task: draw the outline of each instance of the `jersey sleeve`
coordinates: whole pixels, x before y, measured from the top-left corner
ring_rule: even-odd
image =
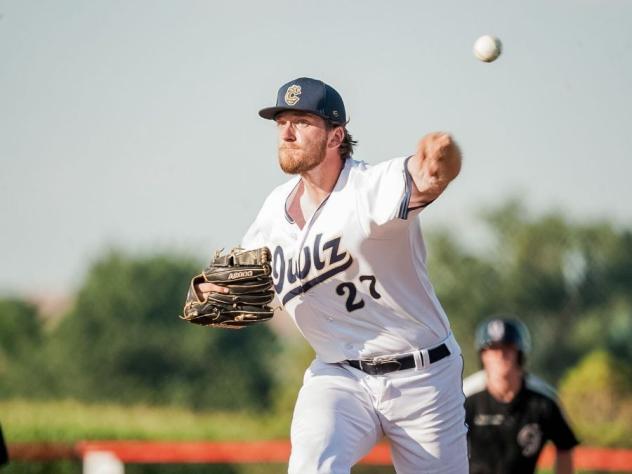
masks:
[[[463,392],[466,398],[486,390],[487,378],[486,374],[484,370],[479,371],[474,373],[467,377],[463,381]]]
[[[549,437],[558,450],[570,450],[580,443],[575,436],[559,406],[557,403],[551,400],[551,409],[548,422]]]
[[[360,213],[364,215],[370,224],[381,225],[393,220],[399,219],[406,220],[410,217],[411,211],[417,211],[409,208],[412,191],[414,184],[407,168],[407,161],[409,157],[401,157],[369,167],[358,182],[358,208]]]

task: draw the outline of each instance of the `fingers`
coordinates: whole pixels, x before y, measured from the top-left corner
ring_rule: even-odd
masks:
[[[418,148],[424,159],[431,157],[442,160],[446,153],[453,143],[452,137],[447,132],[432,132],[423,137],[420,141]]]
[[[206,282],[202,283],[200,283],[197,285],[200,292],[205,295],[211,292],[228,293],[229,293],[229,289],[212,283]]]
[[[431,132],[423,137],[420,141],[418,147],[418,154],[425,172],[428,176],[433,177],[439,174],[445,174],[448,179],[454,178],[460,172],[461,158],[460,149],[449,133],[445,132]]]

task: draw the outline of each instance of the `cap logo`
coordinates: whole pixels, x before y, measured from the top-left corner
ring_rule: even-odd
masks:
[[[503,339],[505,331],[504,323],[499,320],[492,320],[488,325],[488,333],[493,341],[499,341]]]
[[[337,118],[339,117],[339,113],[338,110],[333,110],[332,113],[333,117]]]
[[[287,105],[293,106],[299,102],[300,98],[301,90],[301,86],[294,84],[287,88],[284,99]]]

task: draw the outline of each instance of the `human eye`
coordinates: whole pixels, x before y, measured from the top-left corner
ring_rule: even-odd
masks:
[[[296,121],[295,124],[297,128],[303,129],[307,128],[310,124],[307,120],[303,119],[300,119]]]

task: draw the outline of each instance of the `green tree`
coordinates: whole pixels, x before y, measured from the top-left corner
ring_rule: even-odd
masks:
[[[42,332],[36,306],[16,298],[0,299],[0,395],[5,396],[14,394],[16,387],[27,385],[21,380],[33,370],[30,354],[42,344]],[[33,377],[30,377],[30,382],[33,382]]]
[[[589,351],[601,348],[615,353],[632,365],[632,277],[632,236],[629,231],[619,231],[606,222],[573,223],[560,212],[531,216],[519,201],[514,200],[482,213],[482,219],[490,241],[484,250],[470,251],[455,240],[454,235],[443,231],[432,234],[429,247],[429,269],[438,294],[450,318],[454,331],[464,350],[467,374],[478,368],[478,358],[473,349],[473,334],[476,324],[494,314],[501,313],[515,314],[525,321],[532,333],[535,349],[529,358],[529,366],[552,382],[558,380],[565,370]]]
[[[628,447],[632,446],[632,373],[629,366],[605,351],[595,351],[585,356],[578,365],[567,372],[560,384],[560,393],[571,420],[575,425],[584,444],[606,446],[610,445]]]
[[[432,233],[428,242],[429,253],[428,268],[440,301],[447,314],[454,332],[463,352],[467,374],[479,369],[478,358],[474,349],[474,335],[476,324],[490,314],[505,306],[498,269],[490,262],[483,258],[465,250],[463,246],[457,242],[452,234],[445,231]]]
[[[214,330],[190,324],[178,319],[191,277],[199,271],[200,265],[190,259],[168,255],[133,257],[112,251],[91,268],[77,298],[75,306],[52,335],[50,350],[51,368],[48,384],[58,396],[71,396],[87,400],[110,400],[124,402],[172,403],[201,408],[222,408],[231,409],[267,406],[274,379],[269,364],[276,351],[277,341],[266,325],[241,331]]]

